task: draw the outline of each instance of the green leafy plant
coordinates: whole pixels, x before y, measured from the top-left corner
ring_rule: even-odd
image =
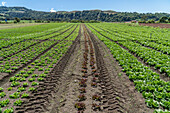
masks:
[[[28,74],[23,74],[22,77],[27,78],[31,75]]]
[[[14,88],[10,87],[6,90],[10,91]]]
[[[1,101],[0,102],[0,107],[5,107],[10,103],[9,99]]]
[[[27,72],[25,71],[20,71],[20,74],[25,74]]]
[[[10,82],[17,81],[17,77],[11,77],[10,80]]]
[[[43,68],[39,68],[38,71],[43,71],[44,69]]]
[[[44,81],[44,78],[37,78],[38,81]]]
[[[38,75],[37,74],[33,74],[32,77],[38,77]]]
[[[19,87],[17,90],[18,92],[22,92],[26,90],[27,89],[23,87]]]
[[[0,94],[0,98],[2,98],[6,96],[6,93],[5,92],[1,92]]]
[[[11,99],[16,99],[20,97],[20,93],[18,92],[16,92],[9,96]]]
[[[8,107],[7,109],[5,109],[3,113],[14,113],[14,109],[12,108],[9,109]]]
[[[24,84],[23,82],[23,87],[28,87],[29,85],[26,81]]]
[[[31,82],[35,81],[35,78],[29,78],[28,81]]]
[[[159,108],[159,103],[158,102],[153,100],[154,99],[149,99],[145,101],[148,107],[153,108]]]
[[[33,87],[31,87],[27,90],[30,91],[35,91],[37,89]]]
[[[44,74],[40,74],[39,77],[42,77],[44,78],[48,75]]]
[[[27,74],[32,74],[34,72],[32,71],[27,71]]]
[[[25,93],[23,94],[22,94],[21,98],[28,98],[29,96],[29,94]]]
[[[1,93],[4,89],[0,87],[0,91]]]
[[[20,83],[18,82],[13,81],[11,84],[11,87],[15,87],[20,85]]]
[[[14,106],[21,106],[23,102],[24,101],[18,100],[14,102]]]
[[[20,78],[20,82],[26,81],[26,79],[27,78],[24,77]]]
[[[30,85],[35,86],[40,84],[36,82],[32,82],[32,84]]]

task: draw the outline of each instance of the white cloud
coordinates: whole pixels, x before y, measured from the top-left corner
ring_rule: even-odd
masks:
[[[2,6],[6,6],[4,5],[8,2],[2,2]]]
[[[57,11],[53,9],[55,8],[51,8],[50,12],[55,12]]]

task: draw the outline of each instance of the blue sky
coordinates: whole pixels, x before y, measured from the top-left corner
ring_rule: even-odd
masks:
[[[121,11],[126,12],[124,11],[131,12],[145,12],[143,13],[149,12],[153,12],[151,13],[158,12],[165,12],[170,13],[170,0],[0,0],[1,4],[2,2],[6,2],[5,6],[22,6],[35,10],[46,11],[50,11],[52,7],[53,9],[59,11],[64,10],[68,11],[77,10],[86,10],[95,9],[108,10]]]

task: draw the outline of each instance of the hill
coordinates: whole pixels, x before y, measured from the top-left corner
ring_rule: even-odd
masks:
[[[128,21],[142,19],[146,20],[151,19],[158,20],[163,16],[165,16],[170,17],[170,14],[166,13],[146,13],[128,12],[118,12],[110,10],[103,11],[101,10],[92,10],[74,11],[69,11],[71,12],[65,11],[59,11],[55,13],[39,11],[37,11],[25,8],[26,7],[8,7],[0,6],[0,20],[4,20],[5,18],[9,19],[13,19],[15,17],[22,18],[20,19],[27,20],[31,20],[29,19],[36,20],[38,19],[43,20],[62,21],[78,20],[82,20],[86,21],[95,20],[109,22],[115,22]]]

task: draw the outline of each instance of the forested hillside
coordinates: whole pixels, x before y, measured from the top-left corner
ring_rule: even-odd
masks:
[[[88,21],[93,20],[109,22],[118,22],[136,20],[140,20],[138,19],[145,20],[150,20],[148,19],[159,20],[162,16],[170,17],[170,14],[166,13],[146,13],[128,12],[118,12],[110,10],[106,11],[98,10],[92,10],[74,11],[69,12],[65,11],[59,11],[55,13],[39,11],[35,11],[24,7],[8,7],[0,6],[0,20],[4,20],[6,18],[10,20],[16,17],[17,17],[24,20],[35,20],[39,19],[42,20],[61,21],[66,21],[77,20]]]

